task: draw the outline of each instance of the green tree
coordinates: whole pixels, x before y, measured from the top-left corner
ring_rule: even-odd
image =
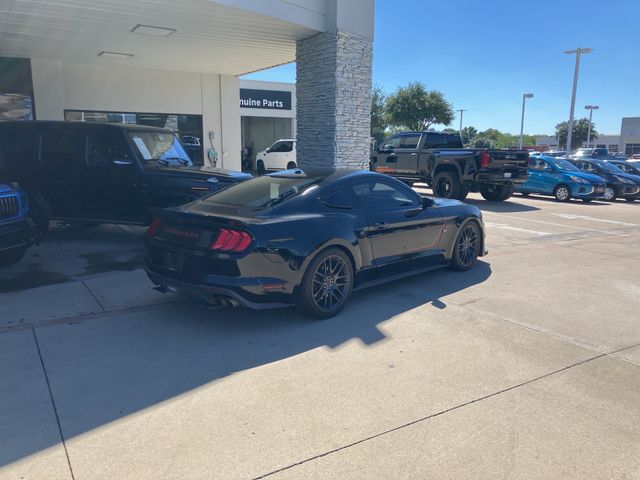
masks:
[[[463,144],[466,145],[470,145],[474,139],[478,136],[478,130],[471,126],[467,126],[469,127],[464,127],[461,132],[461,136]]]
[[[589,126],[589,120],[585,118],[574,121],[572,132],[571,150],[581,147],[583,143],[587,141]],[[559,136],[560,145],[567,145],[568,122],[564,121],[556,125],[555,130],[556,136]],[[595,124],[591,123],[591,139],[597,138],[598,134],[595,128]]]
[[[493,148],[494,140],[481,134],[475,137],[470,143],[469,146],[472,148]]]
[[[410,83],[407,87],[400,87],[391,95],[387,98],[386,105],[387,118],[390,124],[396,127],[405,128],[412,130],[425,130],[436,124],[449,125],[454,118],[453,105],[448,102],[440,91],[434,90],[428,91],[421,82]]]
[[[380,86],[374,85],[372,92],[371,128],[371,136],[375,139],[377,144],[380,144],[383,140],[385,136],[385,131],[387,130],[386,109],[386,97],[383,90]]]

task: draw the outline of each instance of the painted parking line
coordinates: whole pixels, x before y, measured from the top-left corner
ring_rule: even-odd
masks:
[[[489,222],[485,222],[485,226],[489,228],[496,228],[496,229],[512,231],[521,233],[525,233],[533,235],[540,236],[552,235],[552,233],[535,230],[526,229],[512,226],[511,225]]]
[[[567,214],[559,213],[553,213],[553,215],[570,220],[578,219],[579,220],[591,221],[612,224],[616,225],[625,226],[635,227],[640,226],[637,224],[607,219],[601,219],[593,217],[588,216]]]
[[[537,220],[510,215],[502,213],[498,213],[483,211],[483,215],[493,215],[498,216],[502,218],[508,218],[524,222],[529,222],[552,226],[581,230],[594,232],[614,236],[628,236],[628,234],[624,234],[619,232],[615,232],[606,230],[602,230],[565,224],[545,221],[541,220]]]

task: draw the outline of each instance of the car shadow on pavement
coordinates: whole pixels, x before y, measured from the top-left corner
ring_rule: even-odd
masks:
[[[69,439],[231,375],[284,360],[322,347],[334,349],[355,338],[369,346],[388,339],[379,327],[383,323],[413,309],[430,304],[436,309],[447,308],[445,297],[483,282],[491,276],[491,266],[480,260],[473,269],[466,272],[434,271],[355,293],[342,313],[327,321],[313,321],[291,309],[263,311],[224,308],[213,309],[187,302],[158,305],[144,310],[126,311],[88,320],[39,328],[35,331],[64,438]],[[0,449],[0,467],[52,446],[60,441],[54,434],[47,436],[34,432],[22,432]],[[8,405],[20,405],[19,415],[32,415],[30,399],[9,399]],[[11,425],[18,411],[0,410],[0,427]],[[0,359],[19,365],[20,359],[4,359]],[[420,315],[429,316],[429,309],[422,309]]]
[[[474,205],[484,211],[503,213],[511,213],[535,211],[541,210],[540,208],[533,206],[520,203],[517,202],[517,197],[513,197],[506,201],[498,202],[482,200],[470,199],[469,198],[465,199],[465,203]]]

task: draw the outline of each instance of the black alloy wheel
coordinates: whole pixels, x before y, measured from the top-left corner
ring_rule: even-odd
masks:
[[[264,175],[266,172],[265,165],[264,167],[264,162],[261,160],[260,159],[257,163],[257,171],[258,175]]]
[[[451,262],[451,268],[462,271],[470,269],[475,263],[480,253],[481,243],[480,229],[476,222],[468,222],[462,229],[459,234],[455,244]]]
[[[353,285],[353,268],[350,260],[344,252],[336,248],[331,248],[320,253],[311,263],[308,268],[303,281],[300,306],[308,315],[320,319],[330,318],[338,313],[344,306],[351,293]]]
[[[432,189],[436,197],[463,200],[468,194],[468,188],[460,183],[457,173],[450,171],[442,171],[435,175]]]

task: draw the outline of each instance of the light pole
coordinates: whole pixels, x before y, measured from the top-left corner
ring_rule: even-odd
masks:
[[[460,135],[462,135],[462,131],[463,117],[463,112],[468,111],[465,109],[458,109],[457,112],[460,112]]]
[[[522,150],[523,146],[523,133],[524,121],[525,107],[525,103],[527,98],[533,98],[533,93],[525,93],[524,95],[523,93],[522,106],[521,125],[519,143],[519,149]]]
[[[590,148],[591,124],[592,126],[592,116],[593,110],[598,110],[600,106],[594,105],[586,105],[585,108],[586,109],[590,111],[589,116],[588,136],[587,141],[587,148]]]
[[[566,54],[576,54],[576,60],[574,74],[572,94],[569,119],[567,127],[568,127],[566,149],[567,155],[571,154],[571,146],[572,134],[574,119],[575,100],[576,96],[580,62],[580,58],[582,54],[588,54],[594,50],[590,48],[579,48],[563,52]]]

